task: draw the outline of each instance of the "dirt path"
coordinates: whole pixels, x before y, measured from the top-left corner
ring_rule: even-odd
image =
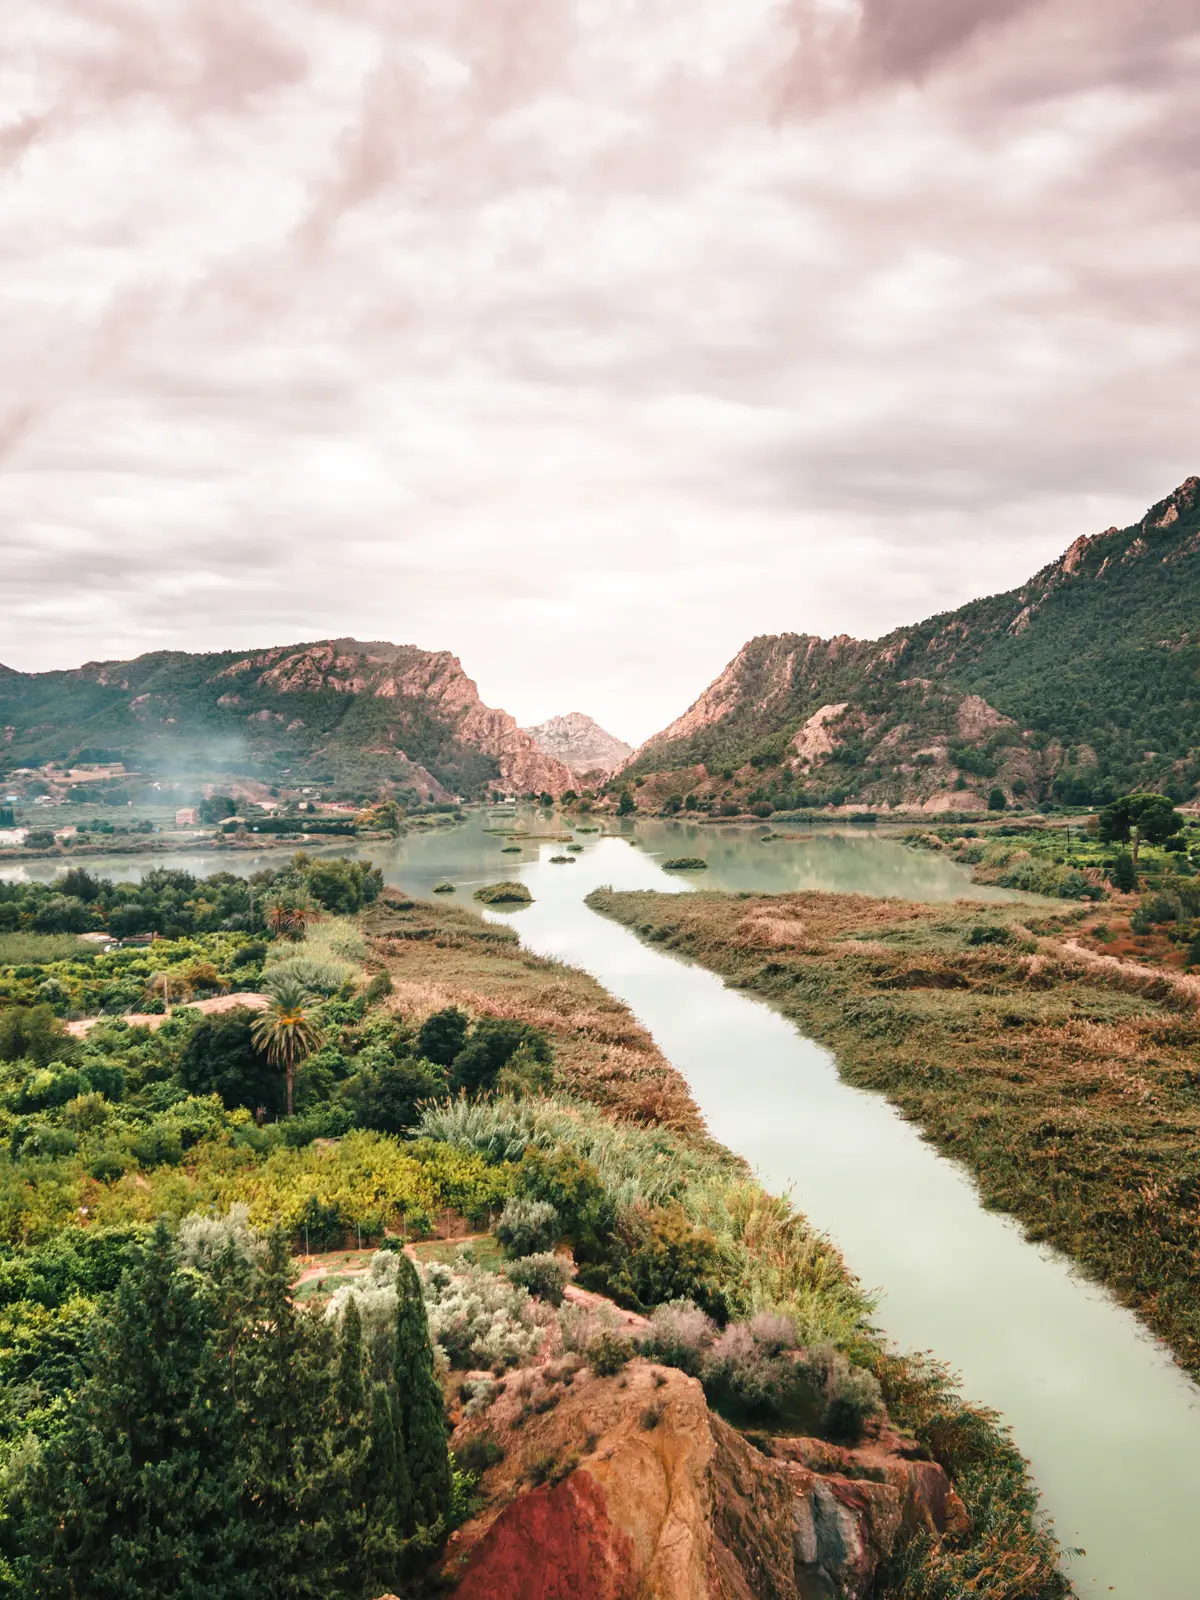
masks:
[[[251,1010],[261,1010],[269,1004],[269,997],[258,992],[219,995],[205,1000],[190,1002],[187,1008],[207,1014],[224,1012],[241,1006]],[[142,1026],[155,1029],[168,1019],[166,1014],[128,1013],[119,1018],[130,1026]],[[115,1019],[98,1016],[71,1021],[66,1024],[67,1032],[74,1037],[84,1037],[98,1022]]]

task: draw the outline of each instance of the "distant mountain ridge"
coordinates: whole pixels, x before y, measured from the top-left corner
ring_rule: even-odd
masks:
[[[9,768],[77,756],[86,748],[116,750],[142,761],[215,766],[231,771],[250,766],[268,774],[290,771],[292,783],[321,781],[370,788],[382,783],[441,800],[455,793],[471,797],[493,790],[559,794],[573,782],[568,767],[546,755],[507,712],[486,706],[458,658],[448,652],[342,638],[247,652],[153,652],[129,661],[93,662],[74,670],[28,674],[0,668],[0,749]]]
[[[997,784],[1007,793],[1088,803],[1110,791],[1148,785],[1188,799],[1200,782],[1200,478],[1190,477],[1130,528],[1082,537],[1018,589],[977,600],[871,642],[790,634],[753,638],[688,710],[639,749],[625,770],[660,789],[755,785],[765,798],[839,795],[873,805],[922,803],[933,809],[983,803],[982,795]]]
[[[624,765],[634,753],[633,747],[606,731],[590,717],[578,712],[573,712],[524,729],[543,752],[564,763],[578,779],[590,774],[606,776]]]

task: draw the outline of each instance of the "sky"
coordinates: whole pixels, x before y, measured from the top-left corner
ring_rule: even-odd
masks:
[[[346,635],[454,651],[485,696],[526,723],[580,709],[635,743],[680,714],[748,637],[782,630],[867,637],[1023,580],[1082,534],[1129,523],[1200,466],[1200,7],[1190,0],[416,0],[5,0],[0,10],[0,662],[33,671],[155,650],[239,648]]]

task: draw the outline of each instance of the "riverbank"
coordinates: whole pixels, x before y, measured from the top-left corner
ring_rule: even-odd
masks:
[[[556,1091],[592,1103],[619,1124],[662,1131],[693,1146],[716,1182],[739,1185],[745,1205],[779,1208],[746,1174],[743,1162],[708,1136],[686,1082],[623,1003],[580,969],[530,954],[509,928],[482,922],[467,908],[387,894],[363,917],[374,960],[391,975],[394,1006],[410,1020],[447,1005],[527,1022],[543,1030],[554,1044]],[[870,1330],[868,1305],[835,1248],[820,1243],[822,1270],[807,1292],[829,1299],[831,1320],[844,1319],[846,1306],[857,1296],[860,1311],[850,1343],[856,1358],[870,1365],[881,1385],[889,1413],[946,1469],[969,1510],[972,1532],[963,1539],[918,1540],[896,1563],[879,1590],[881,1600],[933,1600],[966,1593],[989,1600],[1043,1600],[1072,1592],[1057,1567],[1057,1546],[1037,1514],[1037,1497],[1023,1460],[996,1414],[964,1401],[946,1371],[931,1357],[901,1356]],[[809,1231],[803,1219],[795,1217],[791,1245],[761,1243],[767,1272],[776,1271]],[[681,1195],[684,1209],[712,1221],[711,1200],[697,1174],[695,1196]],[[658,1159],[669,1160],[666,1144]]]
[[[1144,1318],[1193,1376],[1200,1374],[1200,1270],[1195,1247],[1195,1154],[1200,1128],[1200,1078],[1195,1067],[1200,1021],[1190,981],[1107,963],[1073,943],[1081,911],[964,903],[938,906],[808,892],[773,897],[601,891],[587,901],[595,909],[772,1002],[810,1037],[830,1047],[850,1084],[884,1093],[944,1153],[967,1163],[987,1206],[1018,1217],[1030,1239],[1051,1241]]]

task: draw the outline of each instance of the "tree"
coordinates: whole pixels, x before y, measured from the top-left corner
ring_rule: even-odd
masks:
[[[457,1007],[451,1006],[430,1014],[421,1025],[417,1040],[418,1054],[440,1066],[448,1067],[465,1044],[470,1022],[469,1015]]]
[[[252,1029],[253,1042],[266,1052],[267,1058],[274,1066],[284,1066],[286,1077],[286,1107],[289,1118],[293,1115],[295,1069],[323,1043],[324,1035],[312,1012],[310,994],[297,980],[280,979],[266,1009],[258,1015]]]
[[[627,816],[636,810],[636,805],[628,789],[624,788],[620,793],[617,809],[617,816]]]
[[[307,889],[283,886],[278,888],[263,901],[262,911],[268,925],[277,936],[298,940],[302,939],[307,926],[317,913],[317,907]]]
[[[297,1311],[291,1299],[291,1258],[286,1237],[278,1229],[271,1238],[266,1262],[258,1274],[256,1300],[249,1310],[253,1336],[247,1339],[237,1392],[244,1428],[245,1501],[252,1528],[258,1583],[254,1594],[283,1600],[324,1600],[335,1589],[331,1580],[336,1564],[338,1521],[343,1509],[332,1482],[328,1431],[336,1403],[330,1369],[327,1325]]]
[[[1137,876],[1131,855],[1126,851],[1121,851],[1116,857],[1109,874],[1110,883],[1119,893],[1132,893],[1137,888]]]
[[[175,1246],[163,1222],[124,1274],[106,1315],[99,1319],[87,1379],[69,1402],[63,1429],[47,1444],[24,1486],[24,1539],[31,1593],[64,1598],[86,1595],[97,1600],[132,1600],[141,1595],[170,1595],[189,1600],[260,1594],[247,1567],[247,1530],[238,1505],[241,1479],[235,1414],[209,1305],[193,1277],[178,1270]]]
[[[452,1488],[452,1476],[446,1438],[444,1400],[436,1377],[421,1283],[414,1263],[402,1253],[396,1282],[397,1310],[393,1366],[401,1440],[411,1486],[414,1518],[418,1526],[432,1529],[449,1511]]]
[[[549,1065],[553,1057],[549,1043],[541,1032],[527,1023],[505,1018],[483,1018],[476,1023],[467,1042],[452,1063],[450,1085],[455,1092],[464,1091],[470,1094],[485,1093],[493,1089],[500,1072],[523,1048],[527,1062]]]
[[[206,1017],[193,1028],[183,1049],[179,1070],[182,1083],[193,1095],[218,1094],[227,1109],[242,1107],[255,1110],[261,1105],[275,1115],[280,1108],[280,1085],[277,1070],[273,1070],[256,1048],[253,1031],[255,1016],[247,1007],[239,1006],[227,1012]]]
[[[1153,793],[1133,793],[1117,799],[1099,813],[1099,831],[1101,839],[1107,842],[1132,843],[1132,863],[1136,869],[1140,843],[1161,844],[1181,831],[1185,821],[1167,796]]]
[[[350,1090],[358,1126],[396,1135],[413,1126],[419,1120],[419,1104],[445,1094],[447,1085],[446,1072],[430,1062],[412,1057],[361,1071]]]
[[[1007,808],[1008,801],[1003,789],[998,786],[994,786],[990,790],[987,803],[989,811],[1002,811]]]

